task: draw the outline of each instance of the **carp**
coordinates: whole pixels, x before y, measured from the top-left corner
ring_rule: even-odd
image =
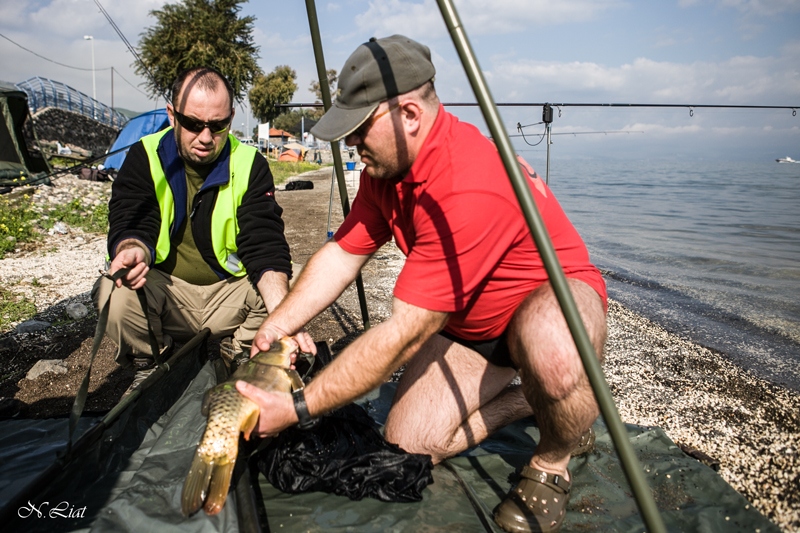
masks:
[[[247,441],[257,422],[260,410],[258,405],[242,395],[235,388],[235,381],[242,380],[268,391],[280,391],[288,393],[303,387],[303,382],[296,370],[290,369],[291,355],[299,350],[297,345],[291,338],[285,337],[271,345],[268,351],[258,353],[238,368],[228,380],[206,391],[202,406],[202,413],[207,416],[206,429],[197,447],[190,469],[183,486],[181,504],[183,514],[188,517],[203,507],[208,515],[214,515],[220,512],[225,503],[238,452],[239,434],[243,433]]]

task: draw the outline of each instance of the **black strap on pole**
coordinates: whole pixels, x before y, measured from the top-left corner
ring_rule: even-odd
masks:
[[[143,287],[135,290],[144,314],[147,326],[148,338],[152,354],[156,365],[161,365],[162,363],[161,351],[159,347],[158,342],[153,331],[151,323],[146,294]]]
[[[306,5],[316,64],[323,104],[326,111],[330,108],[332,102],[325,64],[315,4],[314,0],[306,0]],[[343,164],[339,148],[339,142],[331,143],[331,148],[344,217],[349,214],[350,208],[343,168]],[[365,330],[370,329],[370,324],[364,288],[362,277],[360,273],[355,278],[363,325]]]
[[[107,326],[111,297],[116,286],[116,281],[121,278],[129,272],[130,268],[123,268],[111,275],[104,273],[103,276],[108,278],[112,283],[107,300],[103,302],[99,312],[88,367],[74,399],[69,418],[69,427],[67,445],[63,454],[68,457],[72,451],[74,431],[83,412],[87,398],[92,366],[106,330]],[[163,362],[155,335],[152,330],[144,288],[140,288],[136,292],[146,319],[150,346],[157,366],[161,366]]]
[[[625,472],[648,530],[659,533],[666,531],[652,494],[644,478],[642,469],[635,455],[603,374],[595,352],[573,298],[549,236],[525,180],[517,163],[515,154],[483,75],[452,0],[436,0],[477,99],[503,161],[558,300],[582,360],[584,367],[621,460]]]
[[[125,275],[130,269],[120,269],[112,275],[108,276],[112,282],[112,286],[108,298],[102,305],[98,314],[98,320],[95,331],[88,367],[83,379],[78,389],[70,412],[67,445],[64,451],[64,456],[69,457],[72,451],[74,431],[82,414],[88,394],[88,390],[92,366],[105,332],[107,324],[109,312],[111,296],[116,286],[116,281]]]

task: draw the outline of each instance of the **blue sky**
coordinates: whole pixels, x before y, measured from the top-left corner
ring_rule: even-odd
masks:
[[[645,2],[610,0],[512,0],[489,3],[484,0],[458,0],[455,4],[496,102],[782,105],[800,105],[800,3],[796,0],[692,0]],[[800,160],[800,117],[787,110],[740,110],[696,109],[691,117],[687,109],[640,109],[564,107],[553,123],[553,157],[634,158],[684,157],[689,158],[768,160],[789,155]],[[92,0],[0,0],[0,34],[55,62],[90,70],[75,70],[46,61],[0,37],[1,79],[15,83],[36,76],[54,79],[92,95],[91,43],[82,36],[93,35],[98,100],[111,104],[110,65],[119,74],[114,81],[114,104],[141,112],[165,104],[149,100],[136,86],[143,81],[133,74],[131,55]],[[437,73],[437,89],[443,102],[472,102],[476,101],[434,0],[342,0],[316,3],[327,67],[339,70],[349,54],[368,37],[402,33],[431,46]],[[304,3],[255,0],[243,5],[243,14],[256,16],[255,40],[260,49],[260,66],[267,72],[284,63],[298,72],[297,103],[314,101],[307,89],[316,73]],[[165,4],[163,0],[99,0],[131,43],[138,43],[141,33],[156,21],[148,12]],[[517,134],[516,123],[530,124],[541,121],[541,107],[515,108],[500,109],[509,134]],[[546,148],[526,146],[521,138],[514,138],[514,146],[539,168]],[[453,112],[488,132],[476,108],[450,108]],[[237,110],[237,120],[252,128],[256,122],[243,107]],[[541,125],[524,129],[535,144]],[[596,131],[628,133],[573,135],[569,134]]]

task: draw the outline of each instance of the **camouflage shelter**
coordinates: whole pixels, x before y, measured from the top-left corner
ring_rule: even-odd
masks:
[[[0,111],[2,111],[2,120],[0,120],[0,186],[13,186],[23,184],[38,174],[50,172],[49,165],[39,152],[31,151],[32,143],[37,142],[28,106],[26,93],[12,84],[0,81]]]

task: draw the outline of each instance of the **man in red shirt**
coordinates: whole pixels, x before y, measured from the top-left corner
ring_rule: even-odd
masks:
[[[572,451],[584,440],[599,412],[582,363],[500,158],[493,144],[472,125],[460,122],[440,105],[433,86],[434,69],[428,48],[400,35],[363,43],[346,62],[339,81],[340,97],[311,131],[318,139],[341,140],[356,148],[365,166],[352,210],[333,238],[311,258],[290,294],[262,325],[254,341],[254,351],[298,330],[337,299],[369,259],[384,244],[393,238],[407,258],[395,285],[392,318],[368,330],[343,351],[299,395],[271,394],[239,381],[237,388],[262,406],[258,430],[265,436],[346,404],[381,385],[400,365],[406,365],[385,428],[385,437],[407,451],[432,455],[434,464],[477,444],[498,428],[535,413],[542,437],[519,483],[494,512],[497,523],[509,531],[556,531],[562,522],[572,482],[567,467]],[[523,161],[531,189],[596,352],[601,355],[606,335],[606,291],[600,273],[590,262],[586,247],[547,186]],[[519,373],[521,386],[508,386]]]

